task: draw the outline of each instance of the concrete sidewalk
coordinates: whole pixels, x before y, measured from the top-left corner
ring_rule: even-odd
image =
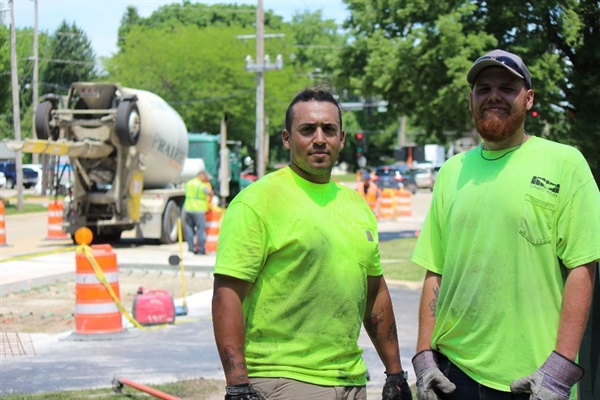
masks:
[[[76,268],[76,247],[70,245],[63,249],[45,253],[33,254],[26,257],[14,257],[0,263],[0,296],[49,284],[57,281],[74,280]],[[179,249],[178,244],[155,246],[129,246],[125,244],[111,246],[117,257],[119,268],[163,269],[169,268],[168,259],[170,255],[179,255]],[[193,272],[211,272],[215,261],[215,254],[198,256],[185,251],[182,256],[186,271]]]

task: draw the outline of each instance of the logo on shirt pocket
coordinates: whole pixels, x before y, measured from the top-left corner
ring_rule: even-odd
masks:
[[[356,243],[357,259],[360,265],[366,268],[372,265],[377,256],[378,246],[378,241],[376,236],[371,229],[357,223],[353,223],[353,228],[355,243]]]
[[[550,243],[554,234],[554,224],[557,205],[539,199],[531,195],[526,195],[523,209],[521,215],[519,225],[519,233],[531,243],[536,245],[540,245]]]

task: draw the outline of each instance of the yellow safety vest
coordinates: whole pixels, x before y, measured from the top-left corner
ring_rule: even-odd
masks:
[[[193,178],[186,182],[185,189],[185,197],[184,210],[191,212],[206,212],[208,208],[207,194],[204,192],[206,184],[197,178]]]

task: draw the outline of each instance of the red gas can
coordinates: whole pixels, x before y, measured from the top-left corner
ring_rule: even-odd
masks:
[[[135,320],[142,325],[146,326],[151,325],[167,324],[168,323],[173,324],[175,321],[174,301],[169,291],[162,289],[147,289],[140,287],[134,299],[132,313]]]

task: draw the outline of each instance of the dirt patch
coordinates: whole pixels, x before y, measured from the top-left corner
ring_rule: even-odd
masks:
[[[67,281],[39,287],[25,291],[9,294],[0,298],[0,324],[4,332],[43,333],[59,333],[75,329],[75,309],[76,299],[75,295],[76,285],[75,281]],[[174,299],[182,298],[183,289],[181,275],[172,271],[155,271],[128,269],[119,271],[119,281],[120,299],[126,310],[131,313],[134,297],[141,285],[149,289],[164,289],[169,291]],[[188,296],[212,288],[213,281],[204,274],[198,275],[186,273],[185,278],[185,289]]]

